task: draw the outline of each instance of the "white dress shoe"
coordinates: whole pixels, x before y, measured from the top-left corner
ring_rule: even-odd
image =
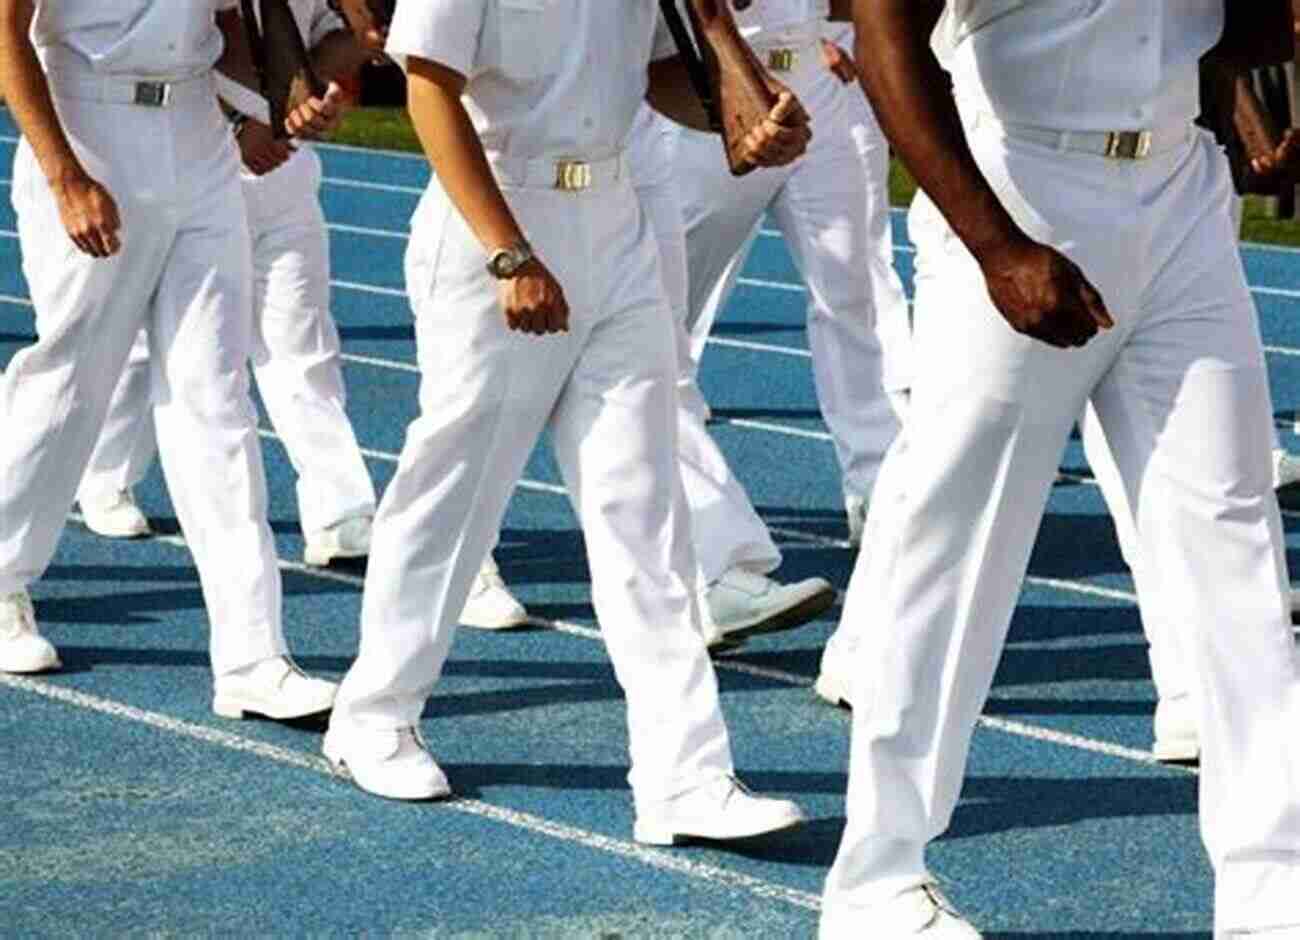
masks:
[[[1189,694],[1158,699],[1153,722],[1153,738],[1152,754],[1158,760],[1164,762],[1188,762],[1200,760],[1199,732],[1196,716],[1195,701]]]
[[[826,702],[837,707],[853,708],[851,696],[853,687],[853,651],[848,643],[842,641],[838,642],[833,635],[824,649],[821,657],[819,674],[814,684],[814,692]]]
[[[510,592],[502,579],[498,568],[493,558],[489,556],[474,579],[469,597],[458,621],[465,626],[487,630],[505,630],[525,625],[529,619],[526,609]]]
[[[913,938],[920,940],[982,940],[982,935],[960,915],[934,884],[924,884],[908,890],[881,904],[863,908],[829,905],[824,907],[820,919],[818,940],[901,940]]]
[[[95,497],[83,496],[78,499],[86,527],[100,536],[119,539],[140,538],[153,534],[148,520],[135,502],[131,490],[123,490]]]
[[[1283,449],[1279,448],[1272,451],[1273,461],[1273,487],[1275,491],[1294,490],[1300,482],[1300,457],[1291,454]]]
[[[37,630],[33,606],[29,596],[24,590],[0,597],[0,672],[13,673],[34,673],[56,669],[61,665],[56,650]]]
[[[804,812],[792,801],[755,796],[733,776],[719,778],[665,801],[638,808],[634,831],[634,841],[645,844],[668,846],[685,839],[733,840],[747,838],[795,826],[805,820]]]
[[[231,673],[216,677],[214,684],[213,712],[222,717],[237,719],[253,714],[276,720],[294,719],[324,712],[332,707],[337,688],[335,683],[307,676],[286,656],[276,656]]]
[[[417,727],[407,726],[392,730],[373,730],[331,723],[322,745],[323,753],[336,772],[349,777],[360,789],[386,798],[400,800],[430,800],[449,796],[451,791],[447,778],[430,753]]]
[[[790,584],[783,584],[768,577],[739,568],[732,568],[705,589],[704,598],[707,643],[711,646],[724,642],[733,642],[748,636],[794,628],[813,619],[830,608],[835,603],[835,590],[824,578],[811,578]]]
[[[851,546],[857,547],[861,545],[866,523],[868,508],[868,501],[861,497],[845,494],[845,508],[848,533],[848,540]]]
[[[325,529],[305,534],[304,563],[316,567],[326,567],[336,559],[358,558],[368,556],[370,549],[372,526],[372,518],[368,516],[354,516]]]

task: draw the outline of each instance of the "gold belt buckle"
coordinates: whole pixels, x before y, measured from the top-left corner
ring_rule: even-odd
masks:
[[[788,72],[794,70],[798,57],[798,51],[792,48],[774,48],[769,51],[768,62],[768,68],[775,72]]]
[[[1152,135],[1150,131],[1127,131],[1125,132],[1110,132],[1107,136],[1105,155],[1112,159],[1135,160],[1144,159],[1150,155],[1152,144]]]
[[[585,190],[592,186],[592,174],[590,164],[582,161],[561,161],[556,164],[557,170],[555,188],[563,191],[574,192]]]
[[[157,108],[166,106],[170,98],[170,86],[164,82],[137,82],[134,88],[134,105]]]

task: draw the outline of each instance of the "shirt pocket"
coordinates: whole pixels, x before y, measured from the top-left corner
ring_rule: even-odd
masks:
[[[567,43],[573,37],[565,31],[560,0],[499,0],[497,25],[500,39],[500,69],[508,77],[522,81],[534,81],[550,76],[559,70]]]
[[[954,46],[993,23],[1013,14],[1024,12],[1041,12],[1061,21],[1075,20],[1089,16],[1100,6],[1099,0],[950,0],[949,15],[947,19],[948,41]]]

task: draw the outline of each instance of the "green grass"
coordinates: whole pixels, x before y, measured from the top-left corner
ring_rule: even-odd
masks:
[[[393,150],[419,152],[420,146],[403,108],[394,107],[368,107],[351,112],[333,139],[340,143]],[[1272,217],[1265,200],[1251,196],[1247,202],[1242,238],[1252,242],[1300,246],[1300,222],[1293,220],[1277,220]],[[917,186],[904,168],[895,161],[891,168],[890,194],[893,204],[901,206],[909,203]]]

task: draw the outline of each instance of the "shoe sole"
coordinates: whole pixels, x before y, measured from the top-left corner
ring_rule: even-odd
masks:
[[[505,620],[488,621],[484,620],[467,619],[463,617],[459,621],[460,626],[487,631],[506,631],[527,626],[532,622],[530,617],[525,613],[519,616]]]
[[[151,527],[147,527],[142,530],[136,529],[128,531],[95,527],[85,522],[85,528],[92,533],[100,537],[117,540],[134,540],[152,537],[154,533]]]
[[[280,710],[264,708],[258,705],[250,705],[233,699],[213,698],[212,710],[215,715],[226,719],[240,720],[250,717],[259,717],[276,721],[283,721],[304,718],[329,712],[333,706],[333,701],[323,706],[305,710]]]
[[[306,548],[303,555],[303,564],[311,567],[328,568],[333,561],[363,558],[368,557],[369,551],[346,551],[340,550],[334,551]]]
[[[696,841],[724,842],[747,839],[782,831],[798,826],[806,821],[806,817],[802,814],[785,819],[777,824],[740,832],[716,833],[683,832],[639,822],[634,823],[633,840],[639,844],[657,846],[671,846]]]
[[[1156,741],[1152,747],[1152,756],[1161,763],[1186,763],[1199,762],[1200,752],[1199,742],[1183,740],[1175,740],[1171,741]]]
[[[61,668],[62,664],[59,658],[56,656],[50,660],[37,664],[23,664],[17,667],[7,664],[0,663],[0,673],[19,675],[33,675],[57,670]]]
[[[395,795],[368,789],[362,786],[353,775],[342,757],[336,753],[331,753],[329,749],[323,745],[322,752],[334,776],[346,781],[361,792],[396,802],[433,802],[451,798],[453,794],[449,786],[431,791],[430,793],[417,795]]]
[[[748,625],[724,631],[719,643],[742,641],[750,637],[793,629],[806,624],[834,606],[836,595],[834,588],[828,586],[794,605]]]

